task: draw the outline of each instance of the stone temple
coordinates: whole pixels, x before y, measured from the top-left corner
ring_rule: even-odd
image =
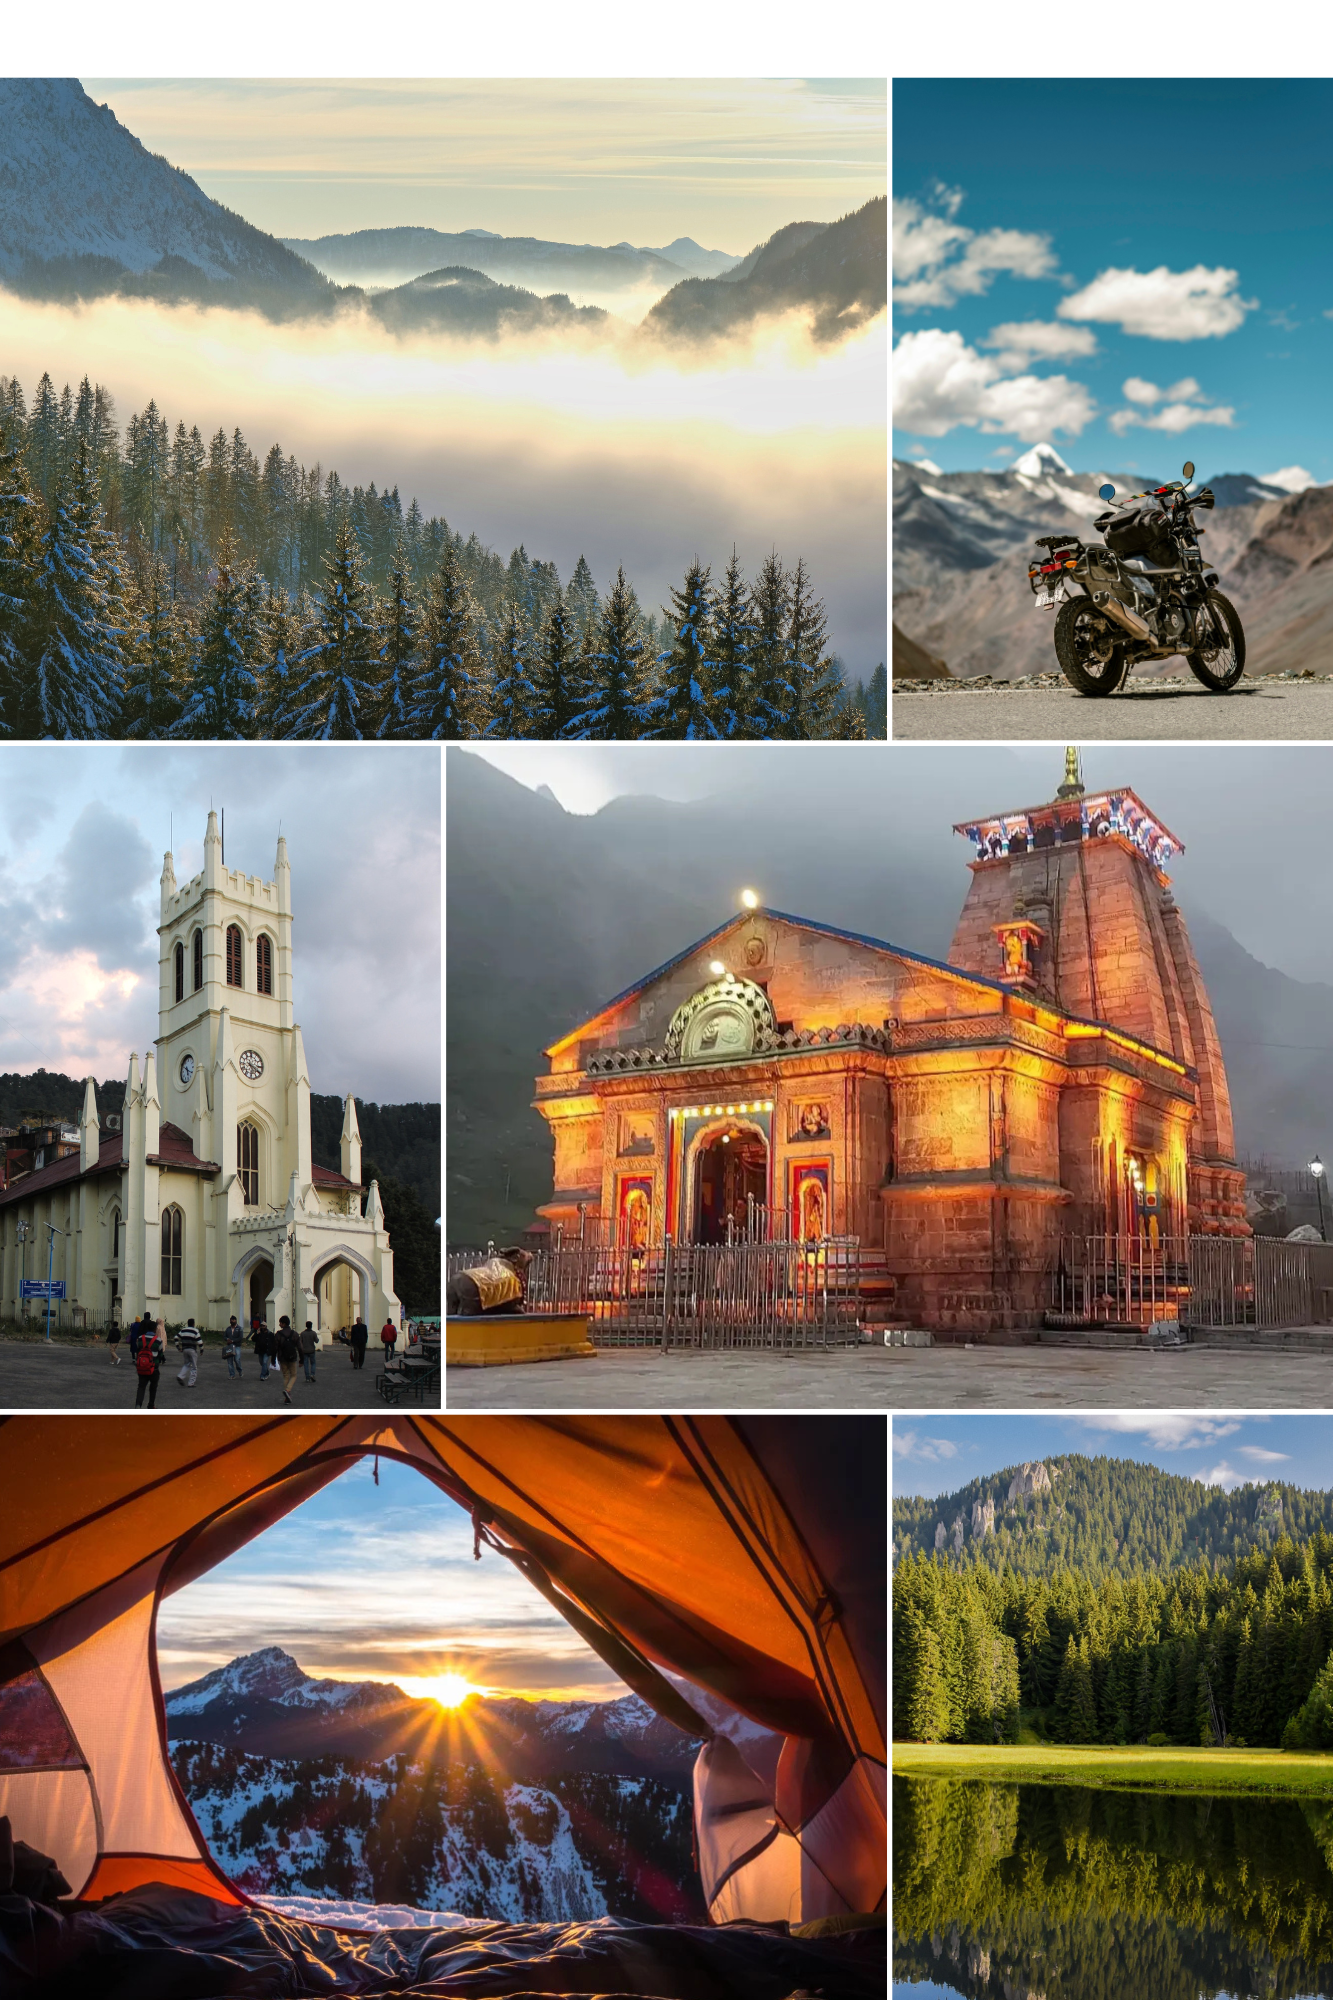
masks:
[[[552,1232],[600,1231],[623,1242],[708,1242],[753,1233],[859,1238],[863,1281],[898,1314],[926,1327],[995,1333],[1039,1320],[1062,1238],[1248,1235],[1224,1064],[1211,1006],[1165,867],[1182,846],[1131,789],[1086,792],[1072,751],[1055,799],[959,824],[972,849],[969,885],[946,961],[770,908],[748,909],[643,978],[553,1045],[535,1099],[554,1136],[554,1192],[540,1212]]]

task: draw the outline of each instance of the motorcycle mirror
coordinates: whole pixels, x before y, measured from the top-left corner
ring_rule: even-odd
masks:
[[[1182,468],[1183,476],[1187,481],[1193,479],[1195,472],[1195,464],[1191,461],[1187,461]]]
[[[1114,498],[1116,489],[1110,484],[1103,484],[1099,489],[1099,497],[1104,500],[1108,501]]]

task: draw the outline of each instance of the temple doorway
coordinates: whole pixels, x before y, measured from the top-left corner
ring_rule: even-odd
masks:
[[[274,1268],[270,1261],[262,1261],[252,1268],[249,1278],[249,1320],[252,1324],[257,1319],[265,1319],[268,1299],[273,1288]]]
[[[744,1237],[753,1208],[766,1209],[768,1198],[768,1146],[762,1134],[747,1126],[733,1125],[715,1133],[697,1153],[693,1240],[702,1244],[727,1242],[729,1221],[733,1224],[732,1235]]]

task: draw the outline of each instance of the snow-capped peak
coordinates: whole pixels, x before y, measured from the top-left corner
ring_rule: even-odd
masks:
[[[1070,475],[1072,470],[1050,444],[1044,442],[1035,445],[1013,462],[1012,471],[1024,477],[1035,478],[1054,473]]]
[[[202,1713],[212,1702],[256,1698],[289,1706],[342,1708],[352,1706],[362,1707],[404,1702],[407,1698],[395,1684],[317,1679],[306,1674],[292,1656],[275,1645],[242,1656],[165,1696],[166,1709],[173,1721],[184,1715]]]

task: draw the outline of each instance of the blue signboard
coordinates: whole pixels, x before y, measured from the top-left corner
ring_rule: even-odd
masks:
[[[29,1280],[23,1279],[20,1285],[21,1298],[64,1300],[66,1295],[66,1284],[64,1280],[58,1281]]]

